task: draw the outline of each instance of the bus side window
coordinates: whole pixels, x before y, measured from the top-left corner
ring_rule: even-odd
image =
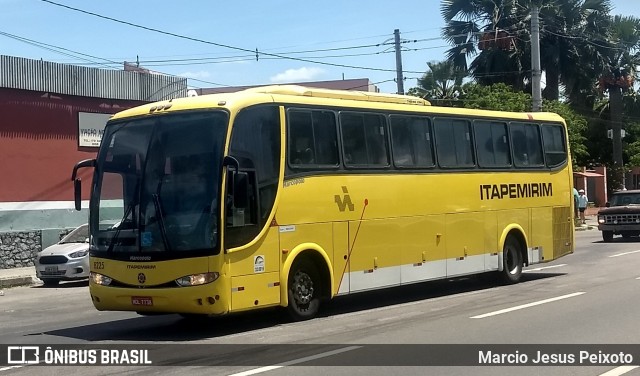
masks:
[[[511,123],[509,126],[509,131],[511,138],[514,161],[515,167],[539,167],[543,165],[542,149],[538,124],[528,123]]]
[[[318,166],[338,166],[337,134],[335,120],[335,115],[330,111],[289,109],[288,114],[288,136],[287,140],[288,144],[288,162],[290,167],[295,168],[318,168]]]
[[[393,159],[396,166],[408,168],[421,167],[432,168],[435,164],[435,159],[433,153],[431,126],[429,117],[422,117],[398,115],[390,115],[390,122],[392,141]]]
[[[347,166],[356,167],[388,167],[389,161],[386,118],[382,115],[363,113],[343,112],[340,115],[345,163]]]
[[[467,168],[475,166],[471,136],[471,131],[469,121],[460,119],[440,118],[434,119],[434,128],[436,139],[436,151],[438,158],[438,162],[441,167],[458,168],[465,167]]]
[[[543,144],[546,161],[548,167],[552,167],[560,165],[567,161],[567,155],[565,147],[564,131],[562,127],[558,125],[544,124],[542,126]]]

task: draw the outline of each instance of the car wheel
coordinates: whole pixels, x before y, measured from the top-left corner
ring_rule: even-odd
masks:
[[[613,232],[611,231],[602,231],[602,237],[604,242],[611,242],[613,239]]]

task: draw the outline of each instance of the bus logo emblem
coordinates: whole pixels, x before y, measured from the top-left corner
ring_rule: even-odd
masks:
[[[144,284],[146,280],[146,277],[144,273],[139,273],[138,276],[138,281],[140,284]]]
[[[348,190],[346,186],[342,186],[342,191],[344,195],[342,198],[340,195],[335,195],[334,198],[339,210],[342,212],[344,212],[348,205],[349,211],[354,211],[354,205],[352,202],[348,193]]]

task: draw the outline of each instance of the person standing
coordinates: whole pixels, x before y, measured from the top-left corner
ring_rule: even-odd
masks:
[[[586,224],[585,216],[585,212],[588,204],[588,199],[583,188],[578,191],[579,192],[578,203],[578,208],[582,224]]]

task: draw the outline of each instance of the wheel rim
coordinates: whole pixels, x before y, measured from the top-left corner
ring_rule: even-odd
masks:
[[[313,281],[311,277],[305,272],[301,271],[297,271],[294,277],[294,281],[292,288],[293,295],[295,302],[299,305],[308,305],[313,298],[314,290]]]

